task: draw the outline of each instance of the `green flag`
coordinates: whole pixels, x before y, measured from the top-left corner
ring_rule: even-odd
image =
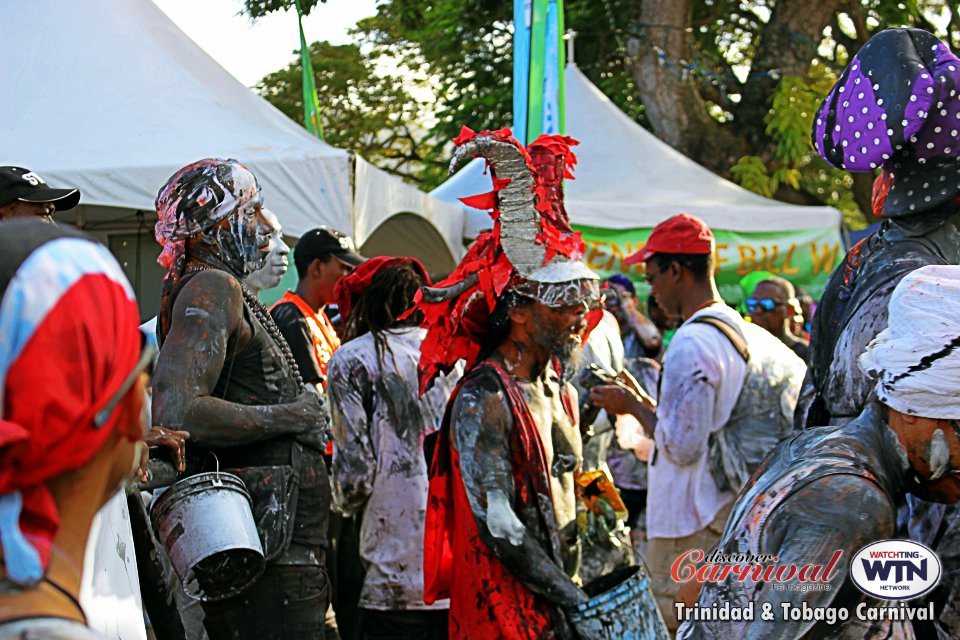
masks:
[[[294,0],[298,16],[302,70],[303,105],[304,111],[304,124],[307,130],[323,140],[322,126],[319,119],[319,102],[310,55],[302,25],[302,12],[299,0]]]

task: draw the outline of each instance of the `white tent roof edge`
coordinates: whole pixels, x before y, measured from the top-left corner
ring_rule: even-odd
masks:
[[[565,70],[567,134],[581,141],[574,150],[578,158],[574,180],[565,182],[566,206],[573,224],[614,229],[649,228],[677,213],[686,212],[703,218],[711,228],[740,232],[767,232],[840,227],[843,215],[833,207],[793,205],[762,197],[713,173],[675,150],[626,116],[572,63]],[[453,203],[459,198],[491,191],[490,175],[484,175],[484,160],[476,159],[430,193],[435,197]],[[488,214],[462,205],[465,211],[464,236],[471,237],[491,225]]]
[[[462,255],[462,214],[384,172],[365,172],[366,179],[357,181],[352,154],[320,141],[233,77],[187,36],[150,0],[37,0],[27,3],[5,3],[0,9],[0,54],[9,60],[29,60],[31,64],[11,65],[5,77],[5,90],[0,97],[0,121],[5,122],[0,162],[34,169],[53,186],[76,186],[82,191],[81,205],[152,211],[158,189],[177,169],[204,157],[232,157],[247,165],[261,181],[266,207],[276,212],[288,235],[296,236],[321,224],[362,235],[371,233],[391,217],[406,212],[422,217],[441,234],[455,261]],[[412,254],[417,247],[405,246],[397,249]]]

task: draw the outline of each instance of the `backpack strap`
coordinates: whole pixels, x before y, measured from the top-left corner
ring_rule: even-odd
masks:
[[[745,362],[749,362],[749,350],[746,342],[742,335],[730,324],[716,317],[702,315],[693,319],[692,322],[709,325],[715,328],[725,335]]]

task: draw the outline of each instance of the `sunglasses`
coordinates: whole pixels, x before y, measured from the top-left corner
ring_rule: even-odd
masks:
[[[766,298],[759,299],[753,298],[747,298],[745,301],[745,306],[748,312],[753,312],[759,308],[760,309],[766,312],[770,312],[779,306],[784,306],[788,304],[787,302]]]
[[[152,373],[152,366],[158,350],[155,342],[141,329],[141,354],[133,369],[107,403],[94,417],[95,428],[100,429],[105,425],[120,402],[130,389],[140,374],[144,372]]]

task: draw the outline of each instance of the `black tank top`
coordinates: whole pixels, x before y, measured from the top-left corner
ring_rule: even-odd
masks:
[[[291,436],[281,436],[272,439],[238,446],[209,449],[187,446],[188,456],[193,462],[192,469],[205,468],[210,458],[208,452],[215,453],[222,468],[289,465],[299,468],[299,492],[294,519],[293,542],[310,546],[326,546],[331,492],[322,452],[300,445]],[[292,402],[299,393],[296,376],[284,357],[281,347],[250,307],[250,302],[243,298],[243,318],[252,331],[251,341],[241,350],[230,346],[212,396],[243,405],[272,405]],[[171,309],[178,294],[195,273],[188,273],[183,276],[170,300]],[[186,320],[175,317],[172,322]],[[277,331],[278,339],[283,340],[282,335]]]

